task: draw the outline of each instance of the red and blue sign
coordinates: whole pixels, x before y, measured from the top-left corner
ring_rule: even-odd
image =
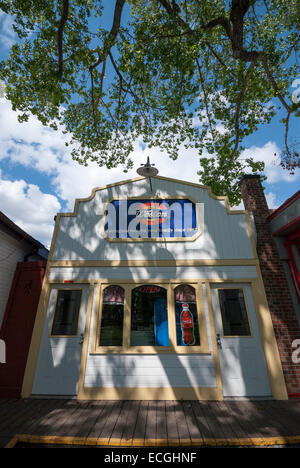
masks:
[[[149,202],[142,203],[136,211],[136,215],[142,224],[149,225],[156,225],[164,222],[168,219],[169,211],[169,206],[166,206],[166,204],[152,201],[147,201]]]
[[[164,238],[177,240],[180,239],[192,240],[199,233],[199,228],[197,218],[196,204],[188,199],[127,199],[125,200],[114,200],[109,203],[106,208],[106,216],[104,230],[105,235],[111,239],[121,239],[125,240],[132,239],[157,239]]]

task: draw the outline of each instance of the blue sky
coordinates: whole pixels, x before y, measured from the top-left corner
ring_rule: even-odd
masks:
[[[135,162],[133,170],[125,174],[121,168],[109,170],[105,168],[100,168],[92,164],[88,167],[84,167],[72,160],[69,149],[65,146],[65,135],[61,132],[52,130],[42,126],[34,116],[28,122],[21,124],[17,121],[17,114],[12,110],[9,102],[4,98],[0,99],[0,210],[24,230],[49,247],[54,226],[53,219],[57,212],[73,211],[75,199],[89,196],[93,188],[137,176],[136,169],[150,156],[151,162],[155,163],[160,175],[198,183],[199,158],[196,151],[183,149],[177,161],[172,161],[157,149],[149,149],[137,141],[135,145],[133,157]],[[264,160],[266,165],[265,174],[269,179],[265,182],[267,200],[270,208],[276,208],[300,188],[300,169],[292,176],[286,171],[280,168],[273,153],[279,154],[284,142],[284,132],[283,125],[279,123],[280,116],[276,116],[272,124],[262,127],[245,141],[246,149],[242,157],[253,156],[259,160]],[[0,11],[0,58],[6,58],[15,39],[10,17]],[[293,120],[291,123],[290,136],[300,136],[300,123]],[[300,87],[300,81],[295,88],[291,87],[291,93]]]

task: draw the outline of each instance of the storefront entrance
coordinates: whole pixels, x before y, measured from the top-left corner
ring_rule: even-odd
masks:
[[[220,397],[264,397],[272,395],[265,356],[257,320],[251,283],[210,283],[211,298],[202,292],[204,285],[199,282],[182,284],[166,281],[161,283],[143,283],[101,284],[97,289],[99,296],[94,302],[92,333],[84,333],[86,329],[89,289],[88,284],[52,286],[50,292],[45,327],[33,391],[34,394],[79,395],[78,384],[81,364],[82,380],[87,388],[91,387],[99,399],[104,398],[107,392],[122,395],[131,389],[131,395],[140,395],[142,388],[149,399],[152,391],[144,389],[146,381],[149,389],[160,389],[159,394],[172,395],[172,391],[185,395],[187,399],[203,394],[203,388],[215,400],[214,387]],[[213,321],[206,315],[208,310],[212,311]],[[84,339],[86,344],[82,354]],[[169,396],[161,399],[173,399]]]
[[[43,336],[37,368],[36,378],[33,387],[33,393],[40,395],[77,395],[78,391],[78,384],[82,350],[87,305],[89,289],[87,284],[78,284],[67,287],[67,285],[53,285],[50,292],[45,325],[43,332]]]
[[[214,312],[216,332],[224,397],[237,396],[271,396],[271,392],[267,369],[266,362],[257,321],[251,286],[247,284],[230,284],[226,285],[212,285],[212,304]]]

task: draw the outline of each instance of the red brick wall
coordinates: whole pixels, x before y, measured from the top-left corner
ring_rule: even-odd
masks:
[[[269,211],[259,176],[245,176],[240,183],[240,189],[246,210],[253,213],[254,221],[256,227],[257,237],[257,251],[264,285],[267,299],[272,319],[286,383],[289,395],[296,394],[300,394],[300,364],[293,363],[292,358],[293,349],[292,344],[293,340],[300,338],[300,330],[291,298],[287,281],[283,267],[270,228],[268,220]]]

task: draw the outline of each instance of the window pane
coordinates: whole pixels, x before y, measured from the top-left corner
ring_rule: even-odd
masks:
[[[133,289],[132,294],[131,319],[131,346],[169,346],[168,324],[167,307],[167,291],[161,287],[153,285],[144,285]]]
[[[196,291],[192,286],[188,285],[180,285],[174,289],[175,303],[176,332],[177,346],[200,346],[200,339],[198,318],[196,300]]]
[[[250,329],[244,297],[243,290],[241,289],[225,289],[221,290],[218,290],[221,312],[222,316],[223,328],[224,336],[250,336],[251,334]]]
[[[54,335],[73,336],[77,334],[78,320],[81,300],[82,290],[59,290],[57,300],[51,335]]]
[[[124,289],[120,286],[116,285],[113,285],[106,287],[103,292],[103,301],[104,303],[117,304],[124,304]]]
[[[123,340],[123,329],[124,307],[124,290],[122,287],[113,285],[104,289],[103,294],[102,313],[99,344],[101,346],[122,346]]]

